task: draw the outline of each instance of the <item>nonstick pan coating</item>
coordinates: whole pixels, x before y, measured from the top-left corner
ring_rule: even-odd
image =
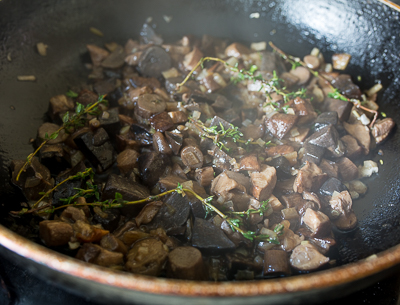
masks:
[[[185,0],[109,1],[105,0],[55,1],[2,0],[0,5],[0,192],[2,215],[18,206],[19,196],[10,185],[8,167],[12,159],[23,159],[33,151],[28,139],[36,137],[36,129],[43,121],[50,97],[62,93],[86,80],[87,73],[82,64],[88,60],[86,43],[103,44],[112,40],[122,44],[129,38],[137,38],[142,25],[149,16],[157,26],[156,31],[160,33],[166,41],[176,40],[185,34],[192,33],[200,36],[204,33],[246,43],[258,41],[271,41],[285,51],[300,57],[309,53],[314,46],[319,47],[327,59],[334,53],[346,52],[353,56],[347,71],[355,80],[361,75],[362,82],[355,81],[365,90],[379,81],[385,88],[378,98],[381,110],[400,124],[399,98],[400,94],[400,25],[399,21],[400,13],[376,1],[292,1],[191,1]],[[358,228],[352,232],[344,234],[337,232],[338,238],[339,264],[354,262],[393,247],[400,242],[400,167],[399,156],[400,136],[396,131],[381,147],[384,155],[377,155],[376,150],[371,153],[371,158],[375,161],[383,160],[383,165],[379,165],[379,174],[366,180],[369,189],[367,195],[353,205],[359,221]],[[47,57],[40,56],[35,48],[37,41],[49,45]],[[17,82],[17,75],[36,75],[37,82]],[[104,37],[95,36],[88,29],[93,26],[104,32]],[[167,23],[163,16],[172,16],[171,22]],[[259,18],[250,18],[251,13],[259,13]],[[19,257],[25,264],[30,264]],[[8,54],[12,61],[7,60]]]

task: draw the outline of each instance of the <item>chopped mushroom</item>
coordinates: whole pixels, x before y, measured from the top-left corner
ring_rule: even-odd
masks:
[[[272,194],[272,192],[276,184],[277,180],[276,169],[273,167],[267,166],[260,172],[253,172],[249,173],[251,181],[252,187],[252,193],[255,198],[261,201],[267,200]]]
[[[318,251],[316,247],[309,243],[305,243],[307,244],[302,244],[296,247],[293,251],[290,257],[290,262],[291,266],[299,270],[304,271],[314,270],[320,267],[329,262],[329,258],[324,256]]]
[[[378,144],[384,141],[387,137],[392,129],[394,128],[395,124],[394,120],[391,118],[386,118],[381,120],[377,120],[372,130],[372,134],[374,137],[377,144]]]
[[[50,247],[59,246],[67,244],[70,240],[73,235],[73,230],[71,225],[67,223],[61,221],[49,220],[45,220],[39,223],[39,233],[41,238],[46,245]]]
[[[305,213],[303,217],[303,220],[306,226],[313,232],[313,236],[316,237],[323,237],[328,236],[331,230],[331,223],[328,216],[323,213],[319,211],[315,211],[309,208],[308,208]]]
[[[193,280],[204,280],[206,275],[202,256],[201,252],[197,249],[193,247],[178,247],[171,251],[168,256],[168,272],[171,277],[180,279]]]
[[[328,177],[327,174],[323,173],[321,169],[315,164],[311,162],[306,161],[305,165],[300,169],[296,177],[294,182],[293,189],[296,192],[301,193],[305,191],[317,191],[319,188],[325,181]]]

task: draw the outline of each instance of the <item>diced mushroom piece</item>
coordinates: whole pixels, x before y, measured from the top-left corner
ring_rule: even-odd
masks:
[[[296,246],[300,245],[303,240],[304,240],[304,236],[300,236],[294,233],[291,229],[286,229],[285,227],[284,233],[281,237],[280,235],[280,241],[281,247],[284,251],[289,252],[291,252]]]
[[[60,218],[61,220],[68,223],[74,223],[79,220],[83,221],[88,223],[89,221],[87,219],[85,214],[83,210],[76,207],[70,206],[69,206],[61,213]]]
[[[76,222],[72,224],[73,229],[75,233],[76,238],[81,242],[86,243],[97,242],[101,240],[101,238],[109,233],[109,231],[100,229],[100,228],[91,225],[86,222],[81,220],[77,220]]]
[[[100,246],[105,249],[114,252],[119,252],[125,255],[126,254],[128,250],[125,244],[113,234],[107,234],[102,238],[100,242]]]
[[[257,199],[261,201],[267,200],[272,194],[272,192],[275,186],[277,181],[277,176],[275,167],[266,166],[261,172],[253,172],[249,173],[251,181],[252,187],[252,195]]]
[[[348,183],[348,187],[350,192],[354,191],[361,195],[366,193],[368,188],[367,187],[364,183],[359,180],[353,180]]]
[[[56,124],[46,122],[41,125],[38,129],[37,136],[40,143],[44,140],[46,139],[46,133],[48,138],[49,137],[60,129],[60,126]],[[64,131],[66,130],[61,130],[56,138],[50,140],[46,143],[53,145],[54,144],[58,144],[63,142],[67,139],[69,135]]]
[[[132,248],[127,255],[126,269],[133,273],[137,273],[147,275],[155,276],[159,275],[167,259],[168,255],[168,247],[158,240],[153,238],[146,238],[148,239],[141,240],[135,243]]]
[[[65,112],[73,110],[74,106],[74,103],[72,99],[67,97],[67,96],[63,94],[61,95],[57,95],[51,98],[50,97],[49,110],[49,114],[52,120],[61,123],[61,121],[59,117],[59,115],[65,113]]]
[[[314,127],[315,131],[317,131],[327,126],[328,125],[337,125],[338,121],[338,112],[336,111],[329,111],[327,112],[322,112],[316,119],[314,123]]]
[[[293,74],[288,72],[285,72],[281,74],[280,77],[284,82],[286,87],[290,88],[299,82],[299,77]]]
[[[364,150],[364,154],[368,155],[371,141],[370,136],[370,132],[368,127],[361,124],[349,124],[343,121],[343,125],[346,131],[357,140],[357,141]]]
[[[243,45],[239,43],[231,43],[225,50],[225,55],[229,57],[241,58],[244,54],[248,54],[251,52],[250,49]]]
[[[305,200],[314,202],[315,204],[318,208],[319,210],[321,207],[321,203],[319,198],[317,194],[313,192],[304,191],[302,194],[303,199]]]
[[[290,262],[291,266],[299,270],[304,271],[309,271],[317,269],[325,264],[329,262],[329,258],[324,256],[318,251],[316,247],[309,243],[305,244],[302,244],[296,247],[293,251],[290,257]]]
[[[298,219],[298,215],[299,216],[297,211],[296,208],[292,207],[293,208],[289,208],[283,209],[281,210],[282,218],[286,220],[294,219]]]
[[[288,256],[286,252],[281,250],[266,250],[264,254],[264,275],[267,275],[272,274],[277,275],[275,274],[282,275],[280,274],[286,275],[290,274],[290,268]]]
[[[303,217],[303,221],[308,228],[313,232],[313,236],[316,237],[324,237],[329,235],[331,231],[331,223],[329,217],[323,213],[319,211],[315,211],[309,208],[307,208],[305,213]]]
[[[300,204],[301,204],[305,201],[304,200],[301,195],[302,194],[296,193],[292,193],[290,194],[282,195],[281,198],[282,203],[287,207],[285,208],[293,208]]]
[[[243,157],[240,161],[240,170],[253,171],[260,171],[260,165],[258,161],[258,159],[256,155],[250,155]]]
[[[276,169],[277,179],[279,180],[283,180],[288,179],[292,177],[291,173],[291,169],[292,167],[290,163],[287,158],[283,156],[281,156],[274,158],[268,162],[268,165],[272,166]]]
[[[353,136],[349,135],[346,135],[342,137],[341,140],[344,144],[346,148],[346,157],[351,158],[349,159],[354,159],[358,157],[362,154],[363,150],[361,146],[359,145],[357,141]]]
[[[345,152],[345,148],[343,144],[339,139],[339,135],[336,129],[333,125],[329,125],[325,127],[314,133],[309,137],[308,137],[306,141],[311,144],[322,147],[327,149],[333,157],[339,157],[343,156]]]
[[[205,269],[201,252],[197,249],[193,247],[178,247],[173,250],[169,253],[168,258],[167,274],[169,277],[188,280],[205,280]]]
[[[202,167],[203,165],[204,157],[201,151],[197,146],[189,145],[182,149],[180,154],[183,164],[188,167],[192,169],[197,169]]]
[[[304,85],[309,79],[311,75],[311,74],[307,68],[300,66],[294,69],[290,70],[290,74],[292,74],[298,78],[298,80],[297,84],[300,85]]]
[[[192,246],[204,251],[211,253],[219,253],[231,250],[235,248],[235,244],[224,234],[222,230],[206,220],[199,218],[195,218],[192,234]]]
[[[86,46],[89,52],[91,59],[92,62],[94,66],[100,66],[101,62],[107,57],[108,57],[110,53],[106,50],[97,46],[92,44],[91,44],[86,45]]]
[[[232,190],[236,189],[242,192],[246,192],[246,187],[232,177],[228,176],[228,172],[223,172],[220,174],[212,181],[211,186],[211,192],[217,196],[226,194],[227,193]]]
[[[347,191],[342,191],[339,193],[337,192],[333,193],[333,195],[329,203],[332,209],[337,211],[341,214],[347,214],[351,212],[352,212],[352,199],[349,192],[346,190]]]
[[[144,117],[142,118],[150,119],[152,115],[154,115],[162,112],[165,111],[166,107],[166,102],[156,94],[142,94],[144,95],[140,95],[137,101],[136,109],[135,110],[139,116]]]
[[[186,229],[185,225],[190,215],[191,209],[188,198],[184,197],[177,193],[175,193],[167,199],[161,207],[159,211],[149,224],[149,226],[154,228],[159,227],[163,228],[167,234],[172,235],[182,235]]]
[[[195,180],[199,182],[201,186],[209,186],[214,178],[214,172],[213,167],[209,166],[209,167],[200,168],[195,170]]]
[[[68,243],[73,235],[73,230],[71,225],[65,222],[53,220],[44,220],[39,223],[39,232],[40,236],[43,241],[47,246],[52,247],[64,245]]]
[[[153,134],[153,145],[154,151],[161,154],[165,154],[169,155],[173,153],[172,150],[168,144],[168,143],[164,136],[161,132],[158,131]]]
[[[359,172],[359,176],[360,178],[365,177],[369,177],[374,173],[378,173],[379,169],[376,162],[375,162],[371,160],[365,160],[362,167],[360,164],[358,168]]]
[[[134,168],[138,166],[137,161],[139,154],[138,152],[132,149],[127,149],[118,154],[117,159],[117,165],[120,171],[123,175],[129,175],[129,174]]]
[[[281,140],[290,130],[296,123],[298,118],[298,116],[287,114],[282,113],[278,113],[267,119],[265,121],[265,125],[267,129],[272,135]]]
[[[278,145],[274,146],[268,147],[265,149],[265,153],[266,151],[268,157],[273,157],[279,155],[285,155],[290,153],[294,151],[294,150],[293,146],[287,145]]]
[[[314,163],[319,166],[321,162],[327,148],[315,145],[314,145],[306,141],[303,147],[304,149],[302,161],[303,163],[307,161],[310,162]]]
[[[327,237],[323,238],[311,238],[309,239],[310,243],[314,245],[318,250],[320,253],[324,255],[328,253],[330,249],[336,245],[336,241],[332,238],[330,237]]]
[[[340,176],[341,176],[344,181],[350,181],[358,178],[358,169],[356,165],[349,159],[347,157],[343,157],[337,162]]]
[[[338,176],[338,165],[334,162],[326,159],[322,159],[320,164],[319,165],[319,166],[323,172],[327,174],[330,177],[337,178]]]
[[[333,54],[332,57],[333,68],[339,70],[345,70],[351,58],[351,54],[341,53],[339,54]]]
[[[341,214],[338,218],[333,220],[333,224],[340,230],[344,230],[345,231],[350,230],[356,227],[357,223],[357,218],[354,212],[352,211],[346,214]]]
[[[272,194],[268,200],[269,205],[272,207],[273,211],[280,211],[283,207],[282,203],[280,202],[278,198],[273,195]]]
[[[387,137],[392,129],[394,128],[395,124],[394,120],[391,118],[386,118],[381,120],[377,120],[372,130],[372,135],[373,135],[375,139],[377,144],[378,144],[384,141]]]
[[[181,148],[183,144],[183,135],[179,133],[171,132],[167,131],[166,133],[165,131],[165,136],[170,145],[170,146],[172,150],[175,155],[178,155]]]
[[[358,86],[354,84],[352,80],[350,75],[344,74],[339,74],[339,76],[338,76],[332,80],[331,84],[336,88],[344,95],[349,98],[360,99],[361,97],[361,92]]]
[[[172,112],[168,112],[168,114],[171,118],[171,119],[174,124],[178,124],[186,122],[188,119],[188,118],[187,114],[182,111],[170,111]]]
[[[101,248],[100,252],[97,256],[93,261],[93,263],[99,265],[99,266],[108,267],[122,265],[124,262],[124,254],[119,252],[115,252],[111,251]]]
[[[98,207],[94,207],[94,211],[93,220],[99,224],[106,230],[110,231],[114,231],[117,227],[119,223],[121,214],[119,209],[107,209],[103,211],[102,209]]]
[[[141,74],[146,77],[152,77],[157,78],[162,76],[162,72],[167,70],[171,68],[171,57],[162,47],[158,46],[150,46],[142,52],[141,56],[140,56],[138,64],[138,68]]]
[[[296,97],[293,102],[296,114],[299,115],[298,123],[299,125],[308,123],[312,121],[318,117],[316,116],[318,116],[309,100],[303,99],[299,97]]]
[[[347,189],[345,185],[339,180],[333,177],[331,177],[327,179],[321,187],[319,191],[319,194],[323,196],[331,196],[335,193],[333,192],[337,192],[339,193],[343,191],[347,191]]]
[[[165,170],[168,165],[170,165],[171,161],[168,155],[162,154],[158,154],[155,152],[147,152],[149,153],[144,153],[139,156],[138,161],[139,165],[139,169],[143,183],[144,184],[150,187],[155,185],[158,181],[160,177]]]
[[[305,191],[317,191],[324,182],[328,178],[327,174],[323,173],[321,169],[315,164],[311,162],[306,161],[304,166],[300,169],[294,182],[293,189],[296,192],[301,193]]]
[[[171,118],[168,114],[167,112],[162,112],[162,113],[154,115],[155,116],[151,117],[150,122],[152,126],[155,130],[160,132],[164,132],[173,128],[174,127],[174,123]]]
[[[80,248],[76,256],[77,260],[78,259],[86,262],[93,263],[97,256],[98,256],[102,249],[100,246],[90,243],[86,243]]]
[[[203,57],[203,53],[196,47],[194,47],[192,51],[190,53],[186,54],[183,61],[183,65],[186,70],[191,71],[197,64],[201,59]]]
[[[76,102],[84,105],[85,106],[95,103],[98,99],[98,95],[92,91],[85,89],[84,89],[80,91],[78,96],[76,100]]]
[[[139,228],[141,224],[146,224],[150,223],[159,211],[164,202],[160,201],[154,201],[156,202],[151,202],[145,205],[140,212],[135,218],[136,223]]]
[[[320,61],[318,57],[313,55],[306,55],[303,59],[304,63],[311,69],[318,69],[320,65]]]
[[[101,62],[101,66],[105,68],[114,69],[120,68],[124,65],[125,61],[125,52],[123,47],[121,46],[117,46],[114,51]]]

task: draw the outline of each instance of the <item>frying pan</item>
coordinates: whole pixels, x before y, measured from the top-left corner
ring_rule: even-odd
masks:
[[[82,64],[87,60],[86,43],[101,45],[112,40],[122,44],[129,38],[137,38],[142,25],[149,16],[157,26],[157,31],[168,41],[178,40],[184,34],[192,33],[199,36],[205,33],[247,43],[257,41],[272,41],[284,51],[300,57],[309,53],[314,46],[319,47],[328,60],[333,53],[347,52],[353,56],[347,71],[363,90],[380,81],[384,88],[378,98],[382,110],[400,124],[400,112],[398,98],[400,94],[400,13],[376,0],[362,1],[327,0],[323,1],[302,0],[269,1],[217,0],[200,1],[188,0],[142,0],[138,1],[84,0],[65,1],[57,0],[1,0],[0,5],[0,190],[2,219],[11,210],[18,206],[18,195],[9,183],[8,167],[12,159],[24,159],[33,150],[28,139],[36,137],[36,129],[43,121],[43,115],[47,110],[49,98],[85,81],[87,73]],[[353,204],[359,220],[357,229],[349,233],[336,232],[338,239],[338,267],[318,272],[286,278],[272,279],[253,282],[199,283],[148,277],[108,270],[81,262],[40,246],[0,226],[1,252],[23,266],[70,291],[108,304],[136,302],[150,304],[174,303],[209,304],[217,302],[221,304],[268,304],[309,303],[345,295],[362,288],[399,269],[400,256],[400,191],[399,133],[395,133],[380,147],[384,155],[370,154],[374,161],[384,160],[378,174],[366,181],[369,187],[367,195]],[[38,55],[34,47],[40,41],[49,46],[46,58]],[[36,82],[18,82],[17,75],[36,75]],[[95,36],[88,30],[94,26],[104,32],[104,37]],[[167,23],[165,16],[173,18]],[[357,81],[359,75],[363,83]]]

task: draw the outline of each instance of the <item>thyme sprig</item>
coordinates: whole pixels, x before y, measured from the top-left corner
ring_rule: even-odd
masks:
[[[266,211],[270,208],[269,204],[269,200],[268,200],[260,202],[262,203],[259,209],[249,209],[246,211],[241,212],[237,212],[229,211],[228,213],[231,215],[237,215],[241,217],[246,217],[247,220],[249,218],[251,214],[257,214],[261,216],[263,216]]]
[[[66,112],[62,119],[64,124],[57,130],[50,135],[46,134],[44,140],[35,151],[28,156],[25,163],[21,168],[15,180],[18,181],[22,173],[26,171],[35,155],[50,141],[57,138],[62,130],[64,130],[68,133],[72,131],[72,129],[78,128],[84,126],[86,119],[86,114],[94,115],[98,115],[100,111],[98,107],[101,104],[107,104],[107,101],[104,99],[106,95],[100,95],[98,99],[95,103],[90,104],[85,107],[83,104],[77,103],[74,115],[70,116],[68,111]]]
[[[203,67],[203,63],[206,61],[214,61],[219,62],[223,64],[232,72],[236,73],[236,76],[231,76],[231,83],[236,84],[245,80],[249,80],[255,82],[259,81],[261,84],[259,91],[263,91],[271,98],[270,93],[275,92],[283,97],[285,103],[287,103],[291,100],[299,96],[300,97],[305,98],[305,91],[299,90],[295,92],[291,92],[287,91],[285,87],[282,86],[283,80],[278,77],[275,69],[273,72],[273,77],[269,80],[265,80],[260,74],[256,75],[255,73],[258,69],[257,65],[253,65],[247,70],[239,69],[237,63],[234,67],[224,60],[214,57],[203,57],[188,74],[184,80],[181,83],[177,84],[177,89],[184,85],[190,78],[199,66]]]
[[[349,99],[344,95],[340,93],[338,89],[333,86],[331,82],[328,78],[307,66],[304,62],[299,59],[287,54],[274,45],[271,41],[269,44],[272,48],[275,51],[285,60],[286,60],[293,65],[295,63],[299,64],[307,69],[315,76],[324,81],[328,84],[330,88],[333,92],[329,93],[328,97],[337,99],[353,103],[356,107],[368,112],[372,113],[374,116],[369,126],[372,129],[379,113],[375,110],[370,109],[362,105],[361,101],[357,99]]]
[[[211,126],[209,127],[205,125],[202,121],[194,119],[190,117],[189,120],[198,130],[200,132],[200,136],[208,138],[212,140],[214,144],[216,144],[218,148],[227,152],[230,152],[230,148],[226,147],[224,140],[231,139],[235,143],[245,144],[245,146],[250,145],[260,145],[260,143],[251,139],[245,139],[243,134],[236,125],[230,124],[230,128],[226,129],[223,124]],[[263,145],[268,146],[271,142],[270,140]]]

